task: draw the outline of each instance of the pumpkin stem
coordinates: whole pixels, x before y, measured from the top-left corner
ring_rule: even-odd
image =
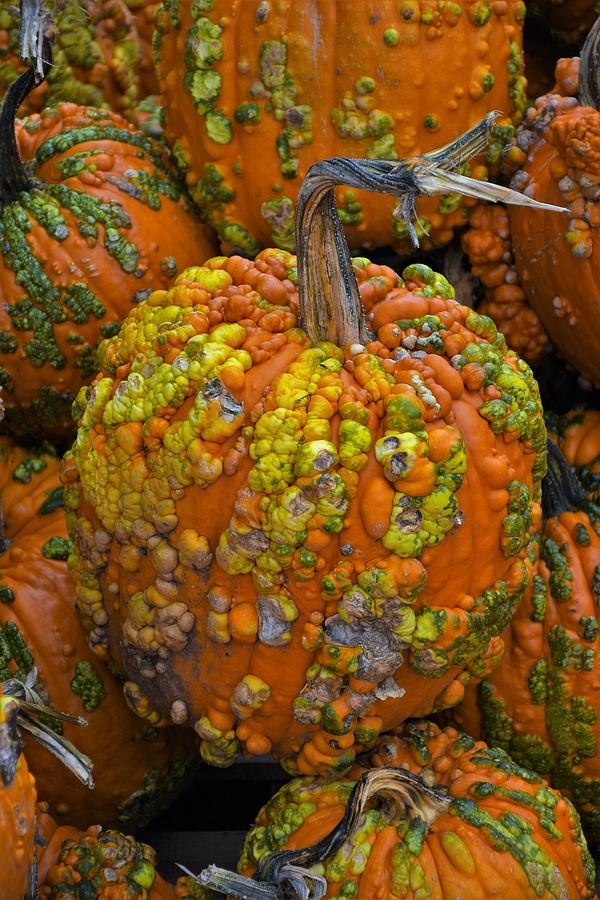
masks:
[[[20,106],[30,93],[45,77],[50,68],[51,54],[51,44],[45,40],[43,56],[38,59],[43,69],[43,75],[40,79],[37,69],[38,61],[11,84],[4,98],[0,111],[0,208],[17,198],[21,192],[30,190],[35,183],[28,173],[20,157],[15,136],[15,120]]]
[[[428,829],[450,805],[450,796],[440,786],[430,787],[419,776],[401,768],[384,767],[370,770],[362,775],[352,789],[343,818],[331,832],[314,845],[302,849],[272,852],[262,860],[253,879],[246,879],[213,866],[201,872],[197,879],[201,884],[229,895],[235,895],[254,900],[295,896],[307,900],[324,896],[327,886],[323,879],[311,872],[310,868],[335,854],[360,826],[363,814],[369,802],[377,798],[381,810],[390,817],[399,814],[409,820],[419,818]],[[263,890],[267,885],[272,889],[269,894]],[[251,893],[253,882],[256,889]]]
[[[65,721],[81,726],[87,726],[87,721],[81,717],[58,711],[46,705],[34,688],[37,677],[37,671],[34,667],[23,680],[16,677],[2,682],[2,693],[15,704],[18,725],[21,730],[30,734],[72,772],[83,783],[91,789],[94,785],[92,774],[93,763],[91,759],[81,752],[66,738],[55,731],[49,723],[52,719]]]
[[[576,510],[587,499],[587,495],[573,468],[567,461],[558,446],[548,439],[547,444],[547,471],[542,483],[542,504],[543,514],[545,519],[556,517],[564,512]]]
[[[541,203],[503,186],[480,181],[458,174],[457,170],[472,157],[484,149],[497,113],[491,113],[453,142],[435,151],[403,160],[377,160],[334,157],[314,164],[307,172],[298,196],[296,220],[296,240],[301,319],[302,325],[312,341],[331,341],[341,346],[357,342],[365,343],[371,338],[366,324],[348,247],[338,215],[334,197],[334,187],[338,185],[387,194],[400,199],[393,215],[404,222],[415,248],[420,246],[414,224],[416,200],[419,196],[456,193],[477,199],[567,212],[564,208]]]
[[[580,60],[578,90],[578,98],[581,105],[590,106],[600,111],[600,16],[589,31],[580,53]]]

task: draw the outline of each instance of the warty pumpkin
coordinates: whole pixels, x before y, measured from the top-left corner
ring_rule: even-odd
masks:
[[[219,256],[181,274],[169,291],[157,291],[131,311],[119,334],[99,346],[100,375],[77,399],[78,437],[64,464],[63,476],[79,608],[94,651],[127,673],[126,698],[139,715],[195,727],[205,761],[230,764],[242,748],[255,755],[273,751],[291,771],[340,771],[383,730],[410,716],[456,703],[470,675],[480,673],[502,646],[496,641],[531,576],[530,543],[539,523],[539,483],[545,467],[545,433],[537,386],[527,365],[510,352],[491,321],[456,302],[450,283],[427,267],[413,264],[400,275],[360,257],[351,260],[336,213],[332,185],[340,183],[398,194],[406,216],[419,188],[500,191],[444,172],[443,166],[471,140],[468,136],[430,158],[406,163],[334,159],[315,166],[303,189],[298,229],[300,260],[281,250],[265,250],[254,260]]]
[[[22,900],[31,883],[30,878],[35,855],[35,833],[34,812],[36,800],[36,792],[34,779],[28,768],[22,749],[17,726],[17,715],[18,703],[11,697],[3,695],[0,683],[0,832],[2,844],[0,855],[0,885],[4,900]]]
[[[266,887],[293,888],[289,896],[320,896],[336,898],[407,898],[437,900],[450,897],[483,900],[492,897],[508,897],[513,900],[594,898],[594,869],[576,813],[570,803],[546,785],[540,777],[516,765],[503,751],[491,749],[452,728],[441,729],[428,721],[414,721],[379,739],[366,765],[355,767],[344,780],[322,781],[299,778],[284,786],[259,813],[256,823],[248,835],[238,868],[245,876],[255,873],[252,881],[213,868],[202,873],[200,880],[220,891],[258,900]]]
[[[156,13],[160,3],[149,0],[125,0],[127,7],[132,15],[139,39],[141,56],[140,75],[142,92],[144,96],[158,94],[159,90],[158,80],[154,66],[152,45],[153,43],[154,25]]]
[[[15,111],[36,80],[32,69],[12,84],[0,114],[0,289],[3,301],[0,311],[0,379],[7,408],[4,425],[14,431],[61,436],[71,430],[70,406],[79,386],[94,373],[94,350],[100,338],[115,331],[128,310],[158,284],[165,287],[183,266],[211,252],[213,242],[190,208],[165,150],[112,113],[65,103],[15,123]]]
[[[38,112],[44,107],[62,102],[71,102],[81,105],[109,108],[129,117],[144,96],[143,73],[147,66],[135,19],[124,0],[64,0],[60,3],[42,0],[37,4],[53,14],[58,34],[54,51],[54,64],[45,82],[34,90],[24,101],[22,115]],[[12,0],[0,0],[0,97],[27,67],[21,58],[21,18],[18,12],[18,4]]]
[[[568,489],[573,476],[559,451],[553,451],[561,465],[560,475],[551,465],[543,487],[546,514],[538,562],[533,580],[504,637],[506,652],[497,669],[486,676],[477,688],[467,688],[465,701],[453,712],[453,718],[469,732],[506,751],[518,763],[542,774],[552,785],[572,798],[590,835],[600,836],[600,770],[597,751],[599,732],[597,689],[600,662],[597,613],[600,596],[600,538],[587,514],[576,507],[585,495]]]
[[[541,96],[527,113],[508,155],[510,163],[518,167],[510,185],[532,197],[569,206],[570,220],[540,214],[534,218],[521,215],[514,208],[509,211],[513,250],[518,277],[528,299],[560,353],[588,381],[600,386],[600,329],[598,296],[600,291],[597,274],[600,245],[597,235],[600,218],[600,114],[598,107],[600,100],[595,83],[597,71],[597,49],[600,32],[600,21],[592,28],[582,52],[582,60],[561,61],[557,67],[558,92]]]
[[[355,4],[337,0],[299,0],[282,2],[214,0],[186,3],[164,0],[156,16],[155,59],[165,105],[166,137],[185,175],[188,188],[222,238],[224,251],[254,255],[262,247],[274,246],[294,251],[295,203],[302,180],[312,162],[331,155],[374,158],[401,158],[432,150],[462,132],[489,111],[499,109],[508,117],[496,130],[488,155],[470,164],[476,177],[486,177],[486,165],[494,163],[526,105],[522,52],[523,2],[482,3],[477,0],[455,3],[432,0],[366,0]],[[392,244],[403,254],[411,251],[405,224],[393,217],[393,202],[342,186],[337,194],[341,218],[352,246],[365,248]],[[469,201],[450,191],[442,196],[419,200],[420,232],[425,246],[446,244],[455,227],[466,223]]]
[[[5,437],[0,439],[0,494],[3,512],[3,533],[0,551],[0,682],[17,677],[24,679],[35,667],[37,671],[36,690],[54,709],[84,717],[89,722],[87,729],[54,719],[51,724],[93,760],[95,788],[92,792],[50,754],[26,735],[25,742],[29,766],[36,778],[40,797],[49,802],[54,817],[83,827],[93,822],[136,826],[148,820],[167,803],[182,786],[194,752],[193,745],[179,729],[156,729],[132,714],[123,700],[121,685],[87,647],[86,635],[75,613],[75,592],[68,575],[66,561],[69,549],[56,456],[20,449]]]
[[[472,272],[485,286],[485,296],[477,308],[480,313],[491,317],[506,339],[507,345],[532,365],[539,363],[548,355],[552,347],[549,337],[538,315],[528,303],[515,268],[510,231],[509,216],[507,209],[501,205],[478,204],[472,211],[467,229],[461,237],[462,248],[469,258]]]

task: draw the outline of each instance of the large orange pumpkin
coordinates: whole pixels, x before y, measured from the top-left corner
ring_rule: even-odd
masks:
[[[600,247],[598,228],[600,223],[600,112],[591,104],[595,102],[594,73],[600,28],[600,21],[589,34],[580,68],[576,59],[569,64],[562,60],[557,68],[558,92],[541,96],[528,112],[509,153],[510,161],[520,167],[512,178],[512,186],[537,199],[568,206],[571,218],[541,214],[535,217],[522,216],[515,207],[509,213],[516,270],[527,297],[559,351],[577,371],[596,386],[600,386],[600,284],[597,276]],[[581,75],[579,86],[576,78],[578,67]]]
[[[157,291],[129,314],[119,335],[101,343],[99,377],[78,397],[79,436],[64,466],[65,500],[75,552],[78,605],[95,651],[128,674],[128,700],[141,716],[164,716],[197,729],[204,759],[225,766],[243,749],[258,754],[273,750],[292,771],[340,771],[383,730],[410,716],[456,703],[472,673],[480,676],[501,647],[496,639],[530,579],[532,542],[539,520],[539,481],[545,465],[545,434],[537,387],[528,366],[510,352],[492,322],[457,303],[448,281],[425,266],[409,266],[401,276],[362,257],[351,260],[335,215],[331,182],[401,185],[414,166],[337,159],[317,169],[305,192],[299,229],[302,267],[287,251],[265,250],[254,260],[218,257],[183,273],[169,291]]]
[[[34,83],[30,71],[12,85],[0,118],[0,261],[0,380],[7,409],[4,425],[15,430],[60,435],[71,429],[70,404],[80,385],[93,374],[95,346],[101,337],[114,332],[127,311],[156,285],[166,286],[181,267],[210,253],[213,244],[186,201],[166,151],[112,113],[65,103],[23,120],[16,124],[16,146],[13,135],[15,109]]]
[[[497,3],[468,0],[460,4],[428,0],[297,0],[293,2],[202,0],[194,4],[165,1],[156,18],[155,55],[165,106],[167,138],[184,173],[190,191],[220,235],[226,250],[254,255],[261,247],[277,246],[293,251],[295,203],[301,181],[312,162],[336,154],[352,157],[394,158],[420,154],[451,140],[490,110],[498,109],[516,121],[526,106],[521,43],[525,4],[519,0]],[[393,243],[402,253],[410,250],[404,223],[393,218],[393,201],[347,188],[337,191],[340,214],[352,245],[365,248]],[[447,244],[455,227],[464,224],[469,213],[461,196],[451,191],[443,196],[420,201],[421,229],[425,246]],[[493,164],[513,130],[509,118],[497,130],[487,159]],[[485,177],[484,157],[472,167],[478,177]]]
[[[22,900],[29,885],[35,850],[35,835],[34,812],[36,797],[35,783],[23,755],[17,725],[17,702],[10,697],[3,695],[0,683],[0,831],[1,839],[0,862],[0,887],[4,900]]]
[[[535,576],[504,637],[506,652],[498,668],[487,676],[476,689],[467,689],[465,702],[453,713],[455,720],[470,732],[507,751],[516,762],[542,774],[557,788],[570,796],[581,814],[584,824],[596,838],[600,833],[600,768],[597,751],[599,734],[597,688],[600,663],[597,612],[600,595],[600,538],[586,513],[578,509],[568,490],[570,474],[563,464],[563,476],[557,476],[551,467],[544,485],[544,498],[547,514],[541,541],[541,556]]]
[[[325,892],[310,895],[337,898],[410,898],[484,900],[495,896],[512,900],[595,898],[594,869],[575,809],[536,775],[514,764],[504,752],[491,749],[452,728],[441,729],[427,721],[413,722],[378,740],[367,768],[356,766],[346,780],[328,781],[295,780],[285,786],[265,805],[247,839],[238,870],[256,879],[246,884],[245,898],[260,898],[260,889],[278,886],[282,896],[309,896],[298,891],[285,894],[286,887],[324,886]],[[240,881],[235,875],[207,870],[201,879],[220,890],[226,883],[233,890]]]
[[[66,560],[69,550],[56,458],[15,447],[7,438],[0,438],[0,493],[3,511],[3,533],[0,557],[0,681],[19,675],[22,679],[35,665],[38,673],[37,690],[54,709],[84,717],[89,722],[87,729],[55,720],[52,725],[93,760],[95,788],[92,792],[49,753],[26,735],[26,748],[29,765],[36,778],[40,797],[49,802],[52,814],[59,819],[86,826],[91,822],[136,824],[147,820],[163,806],[182,785],[192,748],[182,732],[155,728],[134,716],[124,703],[121,686],[89,650],[84,631],[75,614],[74,589],[68,577]]]

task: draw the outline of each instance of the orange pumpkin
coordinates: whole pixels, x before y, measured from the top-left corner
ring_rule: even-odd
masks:
[[[142,81],[147,67],[134,17],[128,10],[124,0],[65,0],[54,5],[57,30],[57,39],[54,51],[54,64],[45,83],[36,88],[26,100],[22,111],[23,115],[38,112],[44,107],[66,102],[97,107],[104,106],[129,117],[144,95]],[[20,18],[17,4],[9,0],[0,0],[0,98],[26,67],[20,57]]]
[[[272,3],[260,0],[233,3],[229,0],[196,3],[162,3],[156,18],[155,56],[161,89],[165,99],[166,135],[192,194],[221,238],[225,251],[253,255],[262,247],[276,246],[294,251],[295,203],[302,180],[313,161],[332,155],[378,159],[417,155],[453,139],[489,111],[497,108],[516,122],[526,106],[521,40],[525,5],[519,0],[491,4],[470,0],[460,4],[426,0],[297,0],[293,3]],[[394,201],[345,187],[336,193],[341,217],[352,245],[366,248],[392,244],[402,253],[411,252],[404,222],[393,217]],[[469,202],[454,193],[419,201],[420,231],[425,246],[440,246],[450,241],[454,228],[467,222]],[[476,177],[486,177],[488,163],[494,165],[513,129],[508,118],[496,130],[488,155],[470,164]]]
[[[517,763],[538,772],[571,798],[581,814],[584,824],[596,838],[600,833],[600,767],[597,754],[598,732],[597,686],[600,663],[597,611],[600,594],[600,538],[587,514],[578,508],[568,490],[569,467],[563,463],[562,475],[554,474],[552,466],[544,483],[544,500],[547,515],[541,541],[541,553],[535,576],[505,635],[506,652],[498,668],[487,676],[476,689],[468,688],[464,702],[452,715],[459,725],[490,744],[505,749]]]
[[[509,214],[516,271],[529,302],[540,317],[551,339],[565,359],[586,379],[596,386],[600,386],[600,319],[598,299],[600,288],[597,276],[600,245],[597,235],[600,218],[600,112],[594,106],[594,71],[600,28],[599,22],[590,33],[584,49],[579,88],[576,75],[578,60],[562,61],[557,68],[558,92],[542,96],[528,112],[508,156],[511,163],[519,167],[512,179],[512,186],[534,198],[569,207],[570,217],[541,214],[535,217],[522,216],[515,207]],[[580,100],[574,96],[579,89]]]
[[[575,468],[578,478],[592,501],[597,502],[600,498],[600,410],[576,409],[561,417],[551,415],[548,422],[550,435],[557,443],[567,462]]]
[[[100,375],[78,398],[79,436],[64,465],[65,500],[75,552],[78,605],[95,651],[128,674],[126,694],[139,715],[193,726],[202,739],[202,756],[211,763],[228,765],[242,748],[257,755],[273,750],[291,771],[341,771],[378,734],[406,717],[457,703],[471,674],[481,675],[502,646],[496,641],[529,579],[531,543],[539,522],[539,481],[545,465],[545,433],[536,386],[528,366],[510,352],[491,321],[456,302],[449,282],[425,266],[411,265],[400,275],[363,258],[350,259],[328,186],[343,181],[380,187],[413,178],[414,166],[335,159],[316,168],[303,195],[300,264],[287,251],[265,250],[254,260],[218,257],[183,273],[169,291],[157,291],[130,313],[119,335],[104,342],[99,349]]]
[[[151,818],[180,788],[193,751],[184,734],[170,729],[156,729],[137,719],[124,703],[121,686],[88,649],[84,631],[75,614],[75,594],[67,574],[66,560],[69,550],[56,457],[19,449],[6,438],[0,438],[0,495],[2,499],[4,529],[0,560],[0,681],[19,675],[22,679],[34,665],[38,670],[37,690],[54,709],[84,717],[89,722],[87,729],[55,720],[52,725],[93,760],[95,788],[92,792],[49,753],[26,735],[25,742],[29,766],[36,777],[39,795],[49,803],[54,817],[87,827],[91,820],[107,825],[119,823],[137,824]]]
[[[152,48],[155,16],[160,3],[155,0],[125,0],[127,6],[133,17],[134,23],[139,37],[141,54],[140,74],[142,91],[143,95],[154,95],[158,93],[159,89],[158,81],[154,67]]]
[[[63,103],[16,124],[16,146],[13,136],[15,109],[34,84],[33,72],[28,72],[12,85],[0,119],[0,292],[4,301],[0,309],[0,380],[7,409],[4,424],[15,431],[64,437],[71,430],[70,405],[79,386],[94,373],[94,350],[100,338],[114,332],[130,307],[148,294],[149,286],[166,285],[182,266],[209,254],[214,244],[189,207],[165,150],[112,113]]]
[[[540,318],[528,303],[516,272],[512,250],[508,210],[500,205],[478,204],[472,212],[467,230],[462,236],[462,247],[469,259],[472,271],[485,287],[485,297],[478,307],[478,312],[491,317],[506,339],[507,345],[532,365],[540,363],[551,352],[551,343]]]
[[[35,783],[23,755],[17,725],[17,701],[2,694],[2,688],[0,683],[0,831],[2,846],[0,854],[0,885],[4,900],[22,900],[30,883],[31,869],[33,865],[35,848],[34,810],[36,799]]]
[[[335,898],[413,898],[486,900],[491,897],[508,897],[512,900],[595,898],[594,867],[574,808],[538,776],[514,764],[507,755],[448,727],[442,730],[429,721],[415,721],[378,740],[367,766],[355,767],[346,780],[327,781],[296,779],[282,788],[261,811],[246,840],[238,870],[257,879],[246,883],[244,897],[260,898],[260,888],[297,888],[293,896],[303,896],[297,887],[323,886],[326,892],[313,895]],[[239,876],[206,870],[201,881],[220,890],[240,885]]]

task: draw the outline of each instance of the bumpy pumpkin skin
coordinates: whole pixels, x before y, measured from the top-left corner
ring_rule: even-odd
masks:
[[[34,859],[36,787],[34,779],[28,768],[24,755],[20,753],[14,775],[5,782],[0,774],[0,832],[2,844],[0,855],[0,883],[3,898],[7,900],[20,900],[25,896],[30,869]],[[18,737],[14,734],[15,725],[10,714],[7,714],[7,705],[14,705],[14,701],[3,695],[0,686],[0,728],[3,750],[6,754],[7,741],[11,742]]]
[[[143,95],[156,95],[159,90],[158,80],[154,66],[152,47],[155,17],[160,3],[147,0],[124,0],[133,18],[140,41],[141,60],[140,75]]]
[[[38,87],[22,106],[21,116],[38,112],[45,106],[68,102],[97,107],[106,107],[128,116],[144,96],[141,80],[144,61],[134,17],[122,0],[67,0],[56,15],[58,35],[54,50],[54,64],[46,82]],[[26,67],[19,55],[19,24],[18,6],[10,0],[0,0],[0,97]]]
[[[478,307],[478,312],[491,317],[506,339],[507,345],[532,365],[540,363],[551,350],[551,344],[546,331],[538,315],[529,305],[515,269],[508,213],[505,206],[478,204],[472,212],[468,228],[461,238],[463,250],[468,256],[473,274],[481,280],[486,290],[484,300]]]
[[[296,260],[286,251],[268,250],[254,261],[221,257],[182,275],[169,293],[158,291],[131,312],[119,335],[100,345],[101,375],[78,397],[79,432],[63,470],[70,533],[74,541],[78,604],[95,652],[112,659],[128,674],[127,697],[139,714],[195,726],[205,760],[226,766],[243,747],[252,754],[273,751],[291,771],[341,771],[380,732],[411,716],[457,703],[471,674],[481,676],[502,645],[496,641],[530,577],[533,535],[539,523],[539,479],[545,468],[545,436],[537,387],[527,366],[510,353],[490,320],[455,302],[449,282],[426,267],[411,266],[403,276],[363,259],[353,260],[368,321],[378,337],[366,346],[311,345],[297,325]]]
[[[527,11],[529,15],[543,23],[545,27],[550,29],[552,36],[561,43],[578,46],[595,20],[598,7],[596,0],[531,0],[527,4]]]
[[[294,205],[302,179],[311,163],[329,156],[402,158],[437,148],[455,137],[489,111],[497,109],[517,120],[526,106],[521,45],[525,3],[515,0],[499,4],[467,0],[461,4],[426,0],[363,0],[359,3],[307,0],[283,2],[208,0],[193,4],[165,0],[156,15],[155,58],[166,111],[166,137],[186,175],[188,187],[221,237],[225,249],[253,255],[262,247],[276,246],[294,250]],[[403,253],[411,252],[404,223],[393,220],[394,199],[342,188],[337,195],[341,218],[352,246],[369,247],[394,244]],[[418,201],[423,246],[444,245],[467,219],[469,202],[454,194]],[[513,128],[508,120],[496,129],[488,160],[494,164]],[[487,176],[483,159],[470,164],[475,177]],[[440,83],[455,86],[439,91]]]
[[[21,121],[17,126],[17,142],[22,159],[33,165],[44,185],[23,193],[0,209],[0,293],[4,301],[0,310],[0,380],[7,409],[4,426],[19,432],[45,433],[57,437],[71,432],[70,404],[82,383],[94,373],[94,350],[100,338],[114,332],[132,304],[147,296],[150,286],[167,286],[175,273],[191,262],[209,256],[214,244],[187,204],[165,150],[112,113],[65,103]]]
[[[517,273],[529,301],[539,316],[560,353],[583,377],[600,386],[600,325],[597,299],[599,290],[597,273],[600,256],[600,242],[597,230],[600,223],[600,112],[580,105],[572,94],[576,84],[577,60],[572,60],[571,65],[560,64],[557,68],[560,94],[549,94],[539,98],[527,114],[517,133],[516,144],[509,152],[509,159],[520,167],[511,180],[512,187],[527,193],[535,199],[568,207],[571,216],[543,213],[534,217],[522,215],[515,206],[509,212],[513,249]]]
[[[551,518],[545,524],[541,544],[541,556],[535,576],[504,637],[506,652],[499,665],[477,688],[467,688],[465,701],[453,712],[453,718],[470,733],[506,750],[515,761],[542,774],[558,789],[572,798],[590,834],[600,837],[600,764],[597,750],[598,736],[597,686],[600,668],[600,644],[597,613],[600,596],[600,538],[586,513],[576,510]]]
[[[62,733],[94,761],[95,790],[90,791],[48,751],[24,736],[29,765],[36,777],[39,796],[50,804],[51,813],[60,820],[86,826],[92,821],[106,825],[123,824],[136,825],[151,818],[182,785],[184,775],[194,753],[193,745],[180,730],[152,728],[131,713],[124,702],[121,686],[89,650],[85,632],[76,615],[74,589],[67,572],[68,541],[56,457],[25,452],[5,438],[0,438],[0,486],[4,515],[4,536],[11,544],[0,556],[0,680],[13,677],[15,670],[25,674],[35,665],[39,673],[38,689],[54,708],[85,717],[89,723],[86,729],[62,722]]]
[[[91,826],[84,830],[70,826],[59,826],[49,814],[47,803],[38,803],[36,809],[36,836],[38,847],[38,876],[40,897],[46,900],[72,900],[74,883],[77,887],[78,896],[105,897],[117,900],[176,900],[210,900],[207,892],[187,876],[179,878],[175,886],[165,883],[156,870],[156,854],[150,846],[117,831],[103,829],[99,826]]]
[[[380,737],[369,761],[372,767],[389,766],[402,767],[422,777],[429,785],[445,786],[452,802],[427,829],[420,818],[409,823],[402,813],[370,804],[357,831],[335,855],[324,858],[322,871],[328,882],[327,897],[431,898],[463,897],[473,900],[510,896],[511,900],[539,897],[595,898],[593,866],[577,816],[570,803],[546,786],[541,778],[515,765],[506,755],[449,727],[441,730],[431,722],[409,722],[390,735]],[[319,841],[341,820],[354,781],[312,782],[307,779],[296,779],[282,788],[258,815],[256,824],[248,836],[238,869],[248,875],[267,854],[275,850],[303,848]],[[363,770],[356,765],[348,777],[357,779]]]

